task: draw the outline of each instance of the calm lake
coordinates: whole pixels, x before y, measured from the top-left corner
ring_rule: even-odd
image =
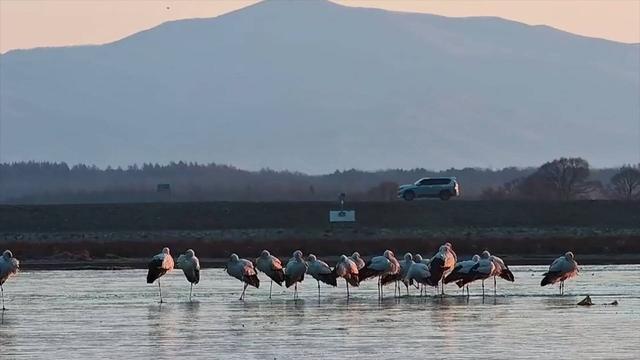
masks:
[[[106,358],[168,359],[172,358],[247,359],[333,358],[351,356],[355,358],[495,358],[578,359],[597,358],[640,359],[640,265],[622,266],[583,266],[578,278],[566,283],[565,296],[558,296],[558,287],[540,287],[541,274],[547,268],[538,266],[514,266],[515,284],[498,279],[498,296],[493,297],[493,281],[486,282],[488,296],[483,300],[480,295],[480,284],[471,284],[471,299],[464,298],[455,285],[448,286],[446,297],[434,296],[435,290],[430,290],[429,297],[420,297],[414,288],[410,297],[393,298],[393,285],[387,286],[383,302],[377,301],[376,280],[366,282],[351,292],[352,298],[346,302],[343,280],[336,289],[322,285],[322,295],[318,300],[316,281],[308,276],[300,288],[300,300],[294,302],[291,290],[274,286],[273,300],[268,300],[269,283],[263,275],[260,289],[248,288],[245,302],[237,300],[243,285],[220,269],[203,269],[201,283],[194,288],[194,303],[188,303],[189,285],[179,269],[162,278],[164,304],[158,304],[157,285],[145,284],[146,270],[94,271],[41,271],[23,272],[5,283],[6,310],[2,315],[0,330],[0,359],[83,359]],[[574,305],[588,293],[596,305],[588,307]],[[615,301],[620,302],[617,306],[603,305]]]

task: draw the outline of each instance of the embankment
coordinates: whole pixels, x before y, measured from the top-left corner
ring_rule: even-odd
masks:
[[[193,247],[207,265],[217,265],[233,251],[245,257],[255,257],[264,247],[284,257],[296,249],[326,257],[358,251],[365,255],[377,254],[388,248],[400,253],[411,251],[430,255],[443,241],[451,241],[460,255],[474,254],[486,248],[516,263],[548,263],[549,259],[568,250],[574,251],[583,263],[640,263],[640,202],[592,201],[566,202],[427,201],[407,202],[351,203],[346,207],[356,210],[357,223],[350,225],[333,225],[328,222],[328,212],[336,204],[321,202],[256,203],[236,203],[226,202],[20,206],[0,206],[0,248],[10,248],[22,259],[24,268],[75,267],[143,266],[147,258],[168,245],[175,254]]]

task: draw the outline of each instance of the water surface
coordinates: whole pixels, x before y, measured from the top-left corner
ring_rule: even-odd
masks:
[[[487,298],[480,297],[480,284],[471,285],[471,298],[467,300],[454,285],[447,287],[447,296],[419,297],[415,289],[410,297],[393,298],[393,286],[387,286],[384,301],[378,302],[375,281],[370,281],[353,290],[351,299],[346,301],[343,281],[336,289],[323,286],[318,300],[316,281],[308,277],[300,288],[300,300],[294,302],[291,290],[274,286],[273,300],[268,299],[269,282],[263,277],[260,289],[249,288],[245,302],[238,301],[242,285],[219,269],[203,269],[201,283],[194,288],[194,303],[188,303],[189,286],[181,272],[175,271],[162,279],[165,304],[158,304],[157,286],[145,284],[146,270],[104,271],[43,271],[23,272],[5,284],[6,312],[2,313],[0,329],[0,359],[61,359],[120,358],[124,359],[221,358],[291,359],[295,356],[314,358],[331,358],[350,356],[382,359],[393,358],[536,358],[540,359],[599,358],[640,359],[640,265],[623,266],[584,266],[578,278],[566,283],[565,296],[557,296],[557,287],[540,287],[541,274],[547,267],[533,266],[514,266],[515,284],[498,279],[498,296],[493,296],[493,282],[486,282]],[[595,306],[585,307],[574,305],[587,294],[591,296]],[[615,300],[619,302],[618,306],[602,305]]]

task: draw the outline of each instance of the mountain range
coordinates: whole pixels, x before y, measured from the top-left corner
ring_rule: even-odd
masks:
[[[640,44],[627,44],[580,36],[545,26],[534,26],[492,17],[449,18],[440,16],[346,7],[327,1],[266,1],[214,18],[171,21],[105,45],[14,50],[0,56],[0,144],[2,161],[39,160],[96,164],[100,166],[177,160],[228,163],[247,169],[274,168],[318,173],[342,169],[489,167],[537,165],[560,156],[581,156],[600,167],[638,162],[640,138]]]

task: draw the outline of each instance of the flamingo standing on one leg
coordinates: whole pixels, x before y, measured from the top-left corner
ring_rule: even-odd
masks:
[[[285,276],[281,261],[276,257],[271,255],[268,250],[263,250],[260,256],[256,260],[256,266],[258,270],[264,273],[271,279],[269,299],[273,298],[272,297],[272,285],[274,281],[281,287],[283,282],[284,282]]]
[[[497,290],[497,284],[496,277],[499,277],[511,282],[516,281],[513,274],[508,267],[501,258],[493,255],[491,255],[490,259],[494,263],[495,267],[493,276],[494,280],[494,296],[496,296]]]
[[[559,290],[560,295],[564,295],[564,281],[576,276],[578,272],[578,265],[574,258],[574,254],[571,252],[566,252],[566,254],[554,260],[550,266],[548,271],[544,273],[544,277],[541,282],[541,287],[550,284],[560,283]]]
[[[357,264],[353,260],[349,258],[345,255],[342,255],[339,260],[334,269],[334,271],[338,277],[345,279],[346,286],[347,300],[350,296],[349,289],[350,284],[355,287],[359,287],[359,270]]]
[[[315,255],[311,254],[307,257],[307,268],[306,272],[310,275],[317,280],[318,288],[318,297],[320,297],[320,281],[332,286],[337,286],[337,276],[335,272],[331,269],[327,263],[323,261],[318,259]]]
[[[190,288],[189,301],[192,302],[192,295],[193,285],[199,283],[200,279],[200,266],[199,259],[195,256],[195,252],[191,249],[189,249],[183,254],[178,257],[177,262],[177,267],[183,270],[185,276],[190,283],[191,284]]]
[[[429,280],[429,284],[436,287],[441,283],[445,276],[452,270],[456,263],[457,255],[452,251],[450,243],[446,243],[441,246],[436,254],[431,258],[430,267],[431,278]],[[444,295],[444,284],[442,284],[441,295]]]
[[[148,265],[147,283],[152,284],[156,280],[158,280],[159,291],[160,297],[160,303],[163,303],[160,280],[160,277],[173,270],[174,266],[174,261],[170,253],[169,248],[165,247],[162,252],[154,256]]]
[[[300,250],[296,250],[293,254],[293,256],[288,262],[285,269],[285,284],[288,289],[292,285],[294,285],[294,299],[298,299],[297,283],[304,281],[304,276],[307,270],[307,265],[303,258],[303,254]]]
[[[244,300],[245,295],[248,285],[254,286],[255,288],[259,288],[260,283],[254,266],[252,262],[246,259],[240,259],[237,254],[232,254],[226,266],[226,270],[229,275],[239,280],[244,283],[244,287],[239,300]]]

